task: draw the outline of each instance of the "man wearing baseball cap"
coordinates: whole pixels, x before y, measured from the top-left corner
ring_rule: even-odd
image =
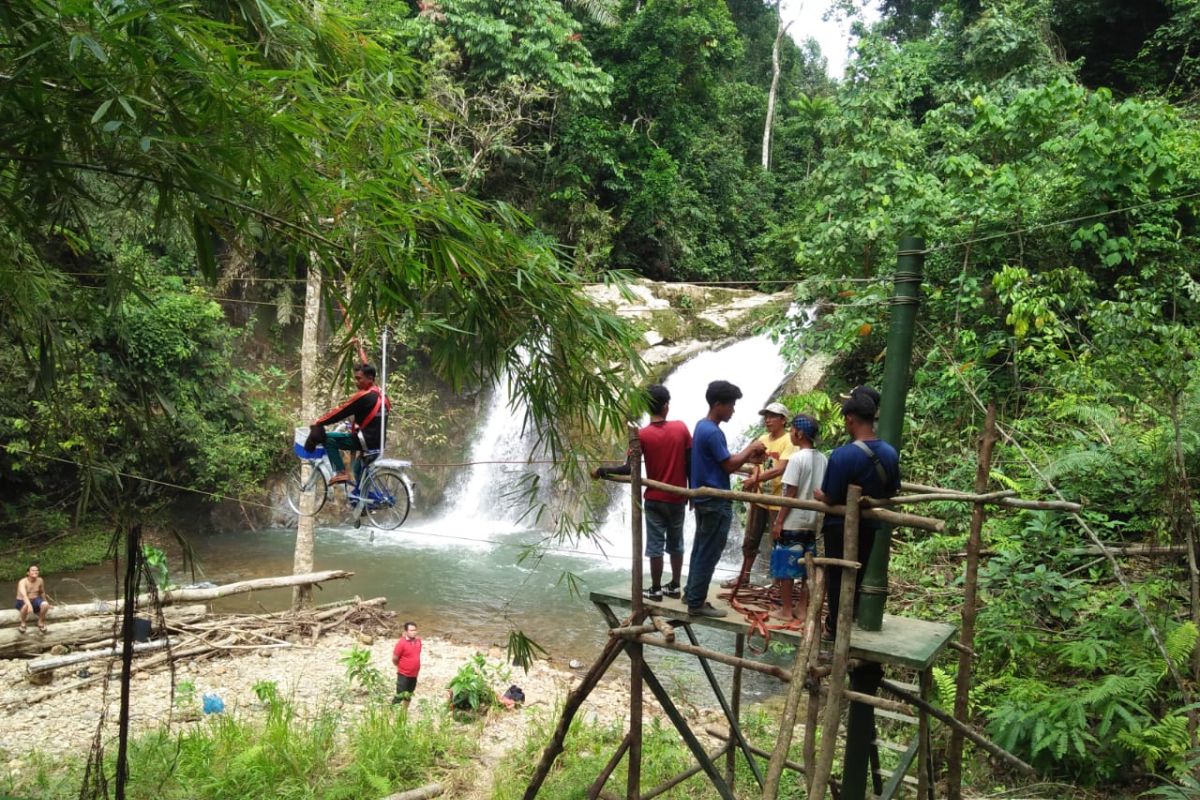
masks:
[[[742,490],[748,492],[759,492],[765,495],[779,495],[782,489],[780,481],[794,447],[786,425],[792,412],[781,402],[772,402],[758,412],[767,431],[756,440],[763,443],[766,450],[766,458],[762,464],[753,467],[751,476],[742,482]],[[778,510],[774,507],[751,503],[747,514],[742,547],[743,560],[738,576],[721,583],[722,588],[735,588],[747,583],[761,543],[763,535],[773,522]]]

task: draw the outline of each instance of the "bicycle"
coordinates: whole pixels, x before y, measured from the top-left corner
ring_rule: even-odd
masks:
[[[406,471],[411,465],[410,461],[379,457],[378,449],[361,453],[363,467],[356,481],[329,485],[333,472],[322,444],[311,450],[305,449],[304,442],[309,432],[309,428],[297,428],[293,450],[300,461],[294,474],[289,478],[286,496],[288,507],[297,515],[314,516],[324,508],[334,486],[341,485],[356,528],[360,526],[364,514],[373,526],[386,530],[393,530],[403,524],[411,510],[413,484]],[[307,496],[311,496],[311,504],[307,507],[303,500]]]

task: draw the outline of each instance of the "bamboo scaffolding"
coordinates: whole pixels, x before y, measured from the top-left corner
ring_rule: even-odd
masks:
[[[817,501],[748,492],[721,490],[709,487],[689,489],[642,477],[640,485],[669,492],[690,498],[698,497],[724,499],[756,504],[766,506],[806,509],[843,517],[846,512],[846,505],[828,505]],[[943,520],[879,508],[860,510],[860,517],[886,522],[895,526],[909,527],[938,532],[944,531],[945,524]],[[605,475],[604,480],[629,483],[630,475]]]

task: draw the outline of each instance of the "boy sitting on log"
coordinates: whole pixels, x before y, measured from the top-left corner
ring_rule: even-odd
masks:
[[[28,567],[27,575],[20,580],[17,585],[16,608],[20,614],[19,632],[25,633],[27,629],[26,624],[26,618],[31,611],[37,615],[37,625],[40,632],[45,633],[47,629],[45,622],[47,613],[50,608],[50,604],[46,595],[44,581],[40,576],[40,569],[37,564],[33,564]]]

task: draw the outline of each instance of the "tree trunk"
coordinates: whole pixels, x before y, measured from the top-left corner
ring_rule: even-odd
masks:
[[[782,0],[777,0],[775,9],[778,21],[777,31],[772,50],[772,79],[768,96],[768,102],[762,144],[762,166],[765,171],[770,171],[770,153],[773,123],[777,99],[778,86],[781,74],[780,54],[781,46],[781,41],[790,23],[785,25],[780,13]]]
[[[301,414],[306,423],[317,417],[316,402],[317,361],[322,278],[315,253],[310,253],[305,298],[305,308],[301,349]],[[300,497],[301,506],[298,518],[293,568],[294,574],[303,574],[312,572],[314,564],[314,535],[315,521],[311,506],[313,499],[310,493]],[[312,605],[312,588],[310,584],[298,584],[293,589],[292,607],[295,611]],[[311,465],[306,464],[302,469],[301,480],[307,480]]]

